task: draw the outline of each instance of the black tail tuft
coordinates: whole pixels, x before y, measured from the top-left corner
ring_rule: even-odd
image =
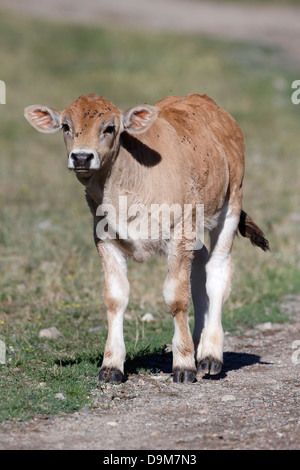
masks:
[[[243,237],[249,238],[251,243],[256,246],[260,247],[264,251],[269,251],[270,249],[268,240],[265,238],[264,234],[261,230],[255,223],[251,217],[242,210],[241,212],[239,225],[238,226],[239,231]]]

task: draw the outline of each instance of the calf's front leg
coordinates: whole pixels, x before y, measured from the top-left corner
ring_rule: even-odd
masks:
[[[168,273],[164,284],[163,293],[165,302],[171,311],[174,319],[174,334],[172,343],[173,359],[173,382],[193,382],[195,378],[196,372],[194,353],[194,346],[188,322],[188,314],[190,302],[190,259],[192,252],[184,252],[181,254],[179,249],[168,255]]]
[[[124,372],[124,364],[126,352],[123,334],[123,317],[128,304],[130,287],[127,277],[127,266],[125,257],[119,249],[111,242],[98,242],[97,247],[98,252],[102,261],[104,277],[104,301],[107,309],[108,329],[108,335],[105,347],[104,355],[99,376],[99,381],[122,383]]]

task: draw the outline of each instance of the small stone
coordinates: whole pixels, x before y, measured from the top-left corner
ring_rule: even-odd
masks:
[[[66,399],[64,395],[61,393],[57,393],[55,396],[56,399],[63,400],[64,401]]]
[[[125,313],[124,317],[125,319],[130,321],[133,320],[133,316],[129,313]]]
[[[37,224],[36,225],[37,230],[44,231],[55,231],[59,229],[59,227],[52,224],[51,220],[47,220],[49,219],[42,221]]]
[[[161,375],[150,375],[151,379],[158,380],[165,380],[165,376]]]
[[[90,327],[89,332],[94,332],[103,331],[103,327],[101,326],[97,326],[95,327],[91,328]]]
[[[246,330],[243,332],[243,336],[248,338],[248,337],[250,338],[256,335],[254,334],[257,334],[257,331],[249,329],[250,330]]]
[[[39,338],[55,339],[61,335],[61,334],[57,328],[55,327],[51,327],[49,328],[40,330],[39,334]]]
[[[233,395],[225,395],[222,397],[222,401],[224,402],[235,401],[236,399],[237,398]]]
[[[86,407],[82,409],[81,412],[86,414],[86,415],[90,413],[90,409],[87,407]]]
[[[39,222],[36,226],[38,230],[46,230],[52,227],[52,222],[49,220],[46,220]]]
[[[44,272],[53,271],[56,267],[56,262],[52,261],[44,261],[40,266],[40,270]]]
[[[16,287],[18,291],[24,291],[26,288],[25,284],[21,283],[19,285],[18,283]]]
[[[143,322],[147,322],[148,323],[154,321],[154,318],[152,314],[148,312],[146,313],[145,313],[141,319]]]
[[[110,426],[114,427],[118,425],[118,423],[114,421],[110,421],[106,423],[109,427]]]
[[[259,331],[264,331],[271,330],[273,326],[272,322],[267,322],[262,324],[256,325],[256,329],[261,330]]]

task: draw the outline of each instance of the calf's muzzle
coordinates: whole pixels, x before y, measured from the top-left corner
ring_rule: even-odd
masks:
[[[68,168],[77,171],[85,171],[96,170],[100,168],[100,160],[97,152],[92,149],[88,148],[75,148],[69,153],[68,162]]]

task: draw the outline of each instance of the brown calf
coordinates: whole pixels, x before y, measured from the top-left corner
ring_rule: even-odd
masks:
[[[68,168],[74,171],[79,181],[85,186],[87,200],[94,218],[95,243],[103,265],[104,277],[104,296],[108,318],[108,335],[99,380],[121,382],[124,372],[125,350],[123,335],[123,318],[128,302],[130,289],[126,273],[128,256],[140,262],[145,261],[156,251],[163,251],[167,258],[168,273],[163,288],[164,300],[174,316],[173,359],[173,381],[178,382],[192,382],[198,369],[202,374],[218,374],[221,370],[223,359],[223,332],[221,322],[222,306],[230,291],[232,275],[231,249],[237,229],[254,244],[267,251],[268,243],[260,229],[242,209],[242,183],[244,172],[244,137],[235,120],[206,96],[193,94],[185,97],[169,97],[161,100],[155,106],[141,105],[122,112],[105,98],[95,95],[83,95],[61,112],[42,105],[29,106],[25,110],[25,117],[40,132],[51,133],[62,130],[68,154]],[[197,211],[199,207],[204,209],[203,228],[210,235],[210,251],[199,242]],[[191,291],[194,305],[195,325],[192,338],[187,322]],[[169,209],[169,221],[156,215],[162,208]],[[149,232],[149,226],[154,220],[158,224],[155,236]],[[189,208],[190,225],[182,223]],[[142,225],[148,229],[142,236],[138,229]],[[126,214],[121,208],[120,203],[126,202]]]

